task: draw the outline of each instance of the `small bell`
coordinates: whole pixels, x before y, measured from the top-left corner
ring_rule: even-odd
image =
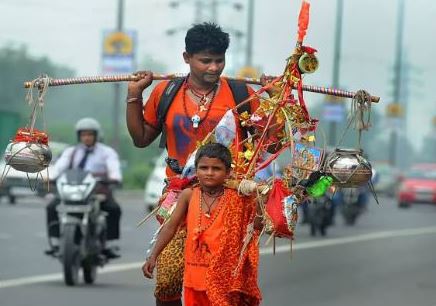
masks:
[[[298,65],[299,68],[302,73],[311,73],[315,72],[318,68],[319,66],[319,62],[317,58],[314,54],[305,53],[299,58]]]

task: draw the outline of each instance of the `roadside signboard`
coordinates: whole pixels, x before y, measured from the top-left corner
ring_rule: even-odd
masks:
[[[323,112],[322,117],[324,121],[333,122],[341,122],[345,120],[345,108],[343,104],[341,103],[324,103],[323,106]]]
[[[137,33],[133,30],[127,30],[122,32],[105,30],[103,34],[102,70],[103,74],[120,73],[130,73],[136,70],[136,51]]]

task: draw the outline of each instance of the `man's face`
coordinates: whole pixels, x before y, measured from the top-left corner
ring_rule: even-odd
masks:
[[[214,83],[218,82],[220,76],[225,66],[225,54],[213,54],[206,51],[201,52],[192,54],[185,52],[183,54],[185,62],[190,65],[190,72],[191,76],[195,78],[198,82],[209,83]]]
[[[96,141],[96,135],[94,131],[91,131],[85,130],[80,132],[80,142],[89,147],[94,145]]]

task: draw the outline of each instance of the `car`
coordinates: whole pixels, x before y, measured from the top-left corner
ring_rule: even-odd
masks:
[[[167,165],[165,160],[167,156],[167,152],[165,151],[155,160],[154,167],[150,175],[145,184],[144,195],[144,200],[145,206],[148,211],[152,211],[157,205],[160,198],[162,194],[162,191],[165,186],[166,170]]]
[[[18,171],[11,167],[7,166],[3,159],[0,163],[0,170],[3,175],[4,176],[0,186],[0,196],[7,197],[10,204],[15,204],[18,197],[35,196],[44,196],[47,192],[47,171],[45,170],[39,174],[29,173]],[[48,168],[48,174],[50,174],[50,169],[62,152],[68,145],[68,144],[60,142],[50,142],[49,145],[53,156],[50,164]]]
[[[401,172],[398,168],[394,167],[387,162],[375,161],[377,162],[372,162],[372,166],[375,171],[375,175],[373,181],[374,189],[377,194],[381,194],[386,195],[390,197],[394,197],[397,191],[401,176]]]
[[[415,202],[423,202],[436,204],[436,164],[419,164],[412,167],[406,173],[402,179],[397,195],[398,207],[410,207]]]

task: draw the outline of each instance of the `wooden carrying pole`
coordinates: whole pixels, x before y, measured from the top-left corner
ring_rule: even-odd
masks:
[[[80,77],[60,79],[49,79],[48,86],[58,86],[78,84],[98,83],[109,82],[134,81],[139,78],[133,74],[126,74],[124,75],[94,76],[92,77]],[[311,92],[346,98],[353,98],[356,93],[339,89],[330,88],[308,85],[303,85],[303,91]],[[187,76],[184,74],[153,74],[153,80],[169,80],[180,77]],[[260,79],[252,78],[243,78],[224,76],[225,79],[240,81],[249,84],[261,85]],[[41,87],[43,83],[40,79],[35,79],[37,80],[24,82],[24,88],[37,87]],[[371,102],[378,103],[381,98],[377,96],[371,96]]]

